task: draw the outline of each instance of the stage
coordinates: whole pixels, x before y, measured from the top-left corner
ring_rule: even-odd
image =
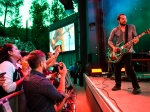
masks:
[[[87,98],[91,108],[92,112],[150,112],[149,108],[150,104],[150,82],[148,81],[140,81],[139,84],[141,88],[141,93],[137,95],[132,94],[132,89],[133,91],[132,85],[130,81],[122,81],[122,83],[121,90],[115,91],[113,91],[111,90],[115,84],[115,81],[111,79],[106,77],[106,75],[96,76],[98,77],[87,76],[86,74],[84,75],[85,81],[85,89]],[[149,76],[147,75],[146,75],[147,78]],[[145,76],[141,76],[144,77],[146,77]]]

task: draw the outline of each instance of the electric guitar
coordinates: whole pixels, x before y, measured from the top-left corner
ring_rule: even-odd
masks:
[[[129,51],[129,47],[128,49],[127,46],[132,44],[134,40],[132,38],[132,40],[128,42],[125,44],[123,43],[125,42],[121,42],[117,47],[119,50],[117,52],[113,52],[113,49],[109,49],[109,50],[106,55],[108,62],[115,63],[119,62],[121,59],[123,55]],[[134,38],[139,38],[146,34],[150,34],[150,29],[147,30],[139,35]]]

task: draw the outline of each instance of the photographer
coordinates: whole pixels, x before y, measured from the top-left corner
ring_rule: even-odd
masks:
[[[61,101],[65,102],[67,98],[67,95],[65,95],[65,78],[67,71],[65,64],[63,64],[62,62],[58,63],[63,65],[64,66],[60,69],[59,65],[58,68],[59,73],[61,76],[59,85],[57,89],[50,83],[48,79],[45,78],[43,73],[47,68],[47,66],[46,66],[50,61],[51,57],[50,59],[46,61],[46,57],[44,53],[43,52],[39,50],[35,50],[30,53],[28,58],[28,62],[32,70],[31,70],[30,74],[25,77],[23,82],[24,92],[27,100],[27,104],[30,111],[35,112],[54,112],[58,111],[54,108],[55,102],[63,102]],[[62,105],[61,108],[62,110]],[[63,104],[65,103],[61,103]]]

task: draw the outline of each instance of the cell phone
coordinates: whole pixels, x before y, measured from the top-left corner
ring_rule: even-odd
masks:
[[[0,77],[4,76],[6,73],[7,72],[2,72],[1,74],[0,72]]]

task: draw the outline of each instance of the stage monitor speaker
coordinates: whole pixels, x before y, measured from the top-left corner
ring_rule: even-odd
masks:
[[[92,54],[88,54],[88,62],[92,62]]]
[[[92,54],[88,54],[88,63],[93,62],[95,62],[95,64],[98,60],[97,54],[95,53],[90,53]]]

